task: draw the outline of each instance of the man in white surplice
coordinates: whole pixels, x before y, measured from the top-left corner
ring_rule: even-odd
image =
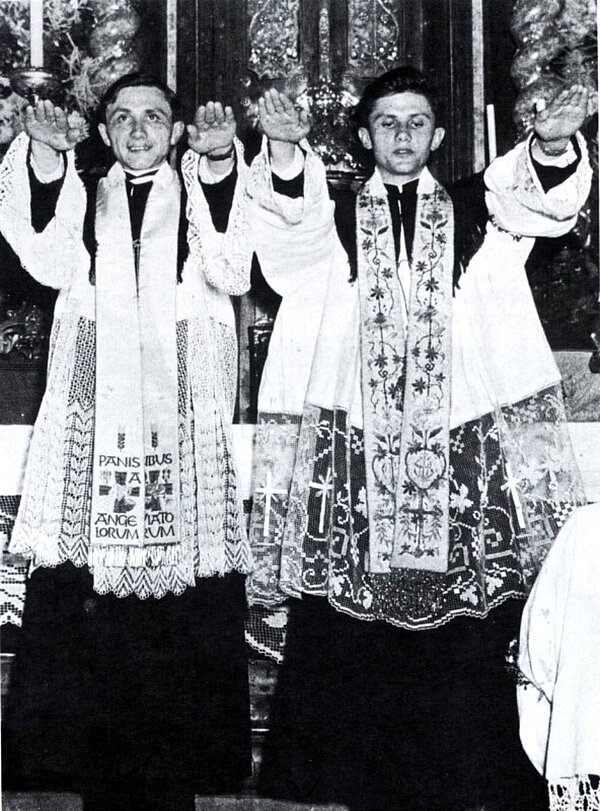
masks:
[[[479,175],[443,187],[426,168],[430,156],[443,142],[435,90],[419,70],[402,66],[369,83],[354,113],[358,136],[373,158],[374,172],[336,222],[322,164],[304,140],[309,124],[286,97],[272,89],[264,95],[260,123],[269,140],[252,167],[248,187],[252,233],[263,272],[300,278],[307,262],[321,263],[328,284],[312,346],[306,394],[295,437],[277,442],[273,417],[268,445],[259,445],[251,534],[255,564],[248,589],[251,599],[268,605],[292,596],[286,655],[260,781],[264,793],[306,801],[340,801],[359,809],[392,809],[537,808],[541,787],[519,748],[513,690],[502,665],[504,648],[517,633],[523,602],[563,519],[584,497],[565,426],[559,374],[536,313],[524,266],[536,236],[559,236],[570,231],[589,192],[591,175],[584,139],[577,132],[586,115],[587,92],[576,85],[533,114],[535,132]],[[293,354],[289,361],[268,359],[293,376]]]
[[[36,280],[59,290],[52,333],[47,388],[34,429],[21,502],[10,550],[32,560],[8,718],[16,774],[50,787],[64,781],[84,792],[84,808],[193,808],[193,791],[237,790],[250,767],[247,677],[243,650],[244,578],[251,565],[231,450],[231,424],[236,390],[237,346],[231,296],[242,294],[249,286],[250,255],[242,189],[246,168],[231,108],[212,102],[200,107],[187,131],[189,148],[182,157],[181,180],[167,159],[186,129],[176,97],[162,82],[146,74],[129,74],[107,89],[98,109],[99,133],[116,160],[104,178],[81,178],[73,150],[83,133],[71,125],[65,111],[44,100],[25,110],[24,132],[13,141],[0,170],[0,228],[25,268]]]

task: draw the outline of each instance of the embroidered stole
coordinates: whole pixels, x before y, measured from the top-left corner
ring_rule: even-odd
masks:
[[[397,267],[390,210],[385,188],[378,171],[367,182],[357,196],[357,237],[361,335],[361,358],[366,476],[370,542],[369,567],[372,572],[385,573],[396,567],[444,572],[448,567],[449,439],[453,249],[453,205],[445,189],[425,170],[419,182],[411,274],[410,292],[402,289]],[[403,292],[409,303],[406,316]]]
[[[96,208],[96,232],[98,247],[96,258],[96,406],[93,466],[90,566],[157,566],[177,562],[179,535],[179,459],[177,393],[176,307],[176,260],[181,189],[176,174],[164,163],[154,179],[143,220],[139,253],[139,271],[137,285],[130,219],[123,170],[117,163],[99,185]]]

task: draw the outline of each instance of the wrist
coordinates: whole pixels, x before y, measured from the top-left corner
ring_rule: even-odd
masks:
[[[32,153],[43,159],[58,162],[60,155],[59,150],[41,141],[30,139]]]
[[[62,162],[61,153],[52,147],[39,141],[31,140],[31,159],[33,164],[38,170],[44,174],[49,174],[55,172],[58,168],[62,166]]]
[[[269,155],[272,163],[277,164],[284,167],[293,161],[296,154],[297,146],[294,142],[269,139],[267,142]]]
[[[215,150],[207,153],[207,160],[218,162],[227,160],[233,157],[235,150],[233,141],[230,146],[223,150]]]
[[[570,143],[570,139],[569,137],[558,139],[545,140],[536,135],[536,141],[542,153],[548,157],[557,157],[565,154],[568,149]]]

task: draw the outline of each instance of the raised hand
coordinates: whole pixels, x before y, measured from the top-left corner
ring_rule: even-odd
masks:
[[[67,113],[61,108],[53,105],[52,101],[46,100],[37,102],[35,107],[29,105],[24,109],[23,122],[26,132],[33,141],[43,144],[59,152],[70,150],[88,135],[82,121],[78,120],[76,124],[70,123]]]
[[[537,137],[543,142],[551,142],[566,143],[581,127],[585,120],[587,112],[588,89],[581,85],[575,85],[562,91],[544,108],[536,113],[534,121],[534,127]]]
[[[273,88],[265,92],[258,102],[260,126],[265,135],[271,140],[292,143],[298,143],[310,133],[310,122],[308,113],[305,109],[297,107],[286,95]]]
[[[186,127],[188,135],[188,144],[190,148],[200,154],[208,154],[213,153],[217,156],[228,152],[231,147],[236,130],[236,123],[232,108],[227,105],[224,109],[220,102],[209,101],[206,105],[200,106],[196,113],[193,124]]]

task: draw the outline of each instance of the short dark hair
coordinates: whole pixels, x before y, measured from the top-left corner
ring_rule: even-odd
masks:
[[[152,74],[139,72],[135,72],[124,75],[111,84],[104,92],[97,109],[96,115],[98,123],[106,124],[106,114],[108,106],[114,103],[120,91],[126,88],[133,87],[154,87],[162,92],[170,107],[174,122],[181,119],[183,110],[181,105],[174,92],[161,80],[156,76]]]
[[[419,70],[411,66],[400,66],[385,73],[373,80],[365,87],[360,100],[356,106],[353,115],[355,126],[368,128],[370,115],[378,99],[399,93],[412,92],[424,96],[428,101],[435,116],[437,112],[438,102],[437,90],[434,84]]]

